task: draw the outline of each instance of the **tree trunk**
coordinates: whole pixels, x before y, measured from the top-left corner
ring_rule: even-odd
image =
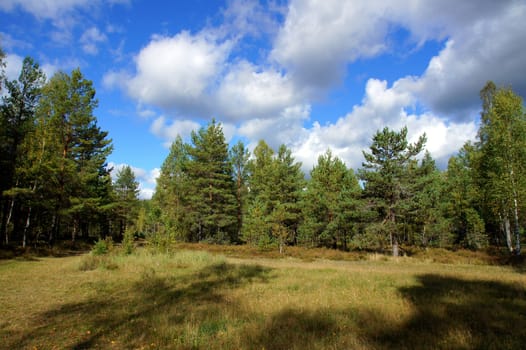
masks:
[[[9,234],[8,230],[9,228],[9,224],[11,220],[14,206],[15,201],[14,200],[11,200],[7,217],[5,224],[4,230],[5,236],[5,244],[8,245],[9,243]]]
[[[28,212],[28,213],[25,226],[24,225],[23,236],[23,248],[25,248],[27,244],[27,232],[29,228],[30,224],[31,211],[31,207],[29,207]]]
[[[516,241],[515,254],[520,256],[521,252],[520,231],[519,227],[518,210],[518,205],[516,197],[514,199],[514,232]]]
[[[512,242],[511,235],[511,226],[509,218],[507,214],[508,213],[505,213],[503,219],[503,228],[505,236],[506,242],[507,247],[510,252],[513,252]]]
[[[76,219],[74,219],[72,234],[72,242],[74,243],[75,241],[78,228],[78,224]]]
[[[399,245],[397,237],[394,235],[393,237],[392,252],[393,257],[398,257],[399,255]]]

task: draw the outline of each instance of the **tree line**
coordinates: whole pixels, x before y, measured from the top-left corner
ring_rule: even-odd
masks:
[[[177,137],[163,163],[153,199],[138,202],[138,184],[130,166],[119,170],[114,182],[107,162],[113,146],[107,131],[101,130],[94,115],[97,104],[94,86],[77,68],[69,74],[60,71],[47,80],[38,63],[26,57],[18,79],[10,81],[5,76],[1,59],[0,152],[0,232],[2,244],[52,242],[58,239],[121,237],[127,232],[144,235],[153,240],[242,244],[283,249],[289,245],[343,249],[391,250],[395,256],[407,246],[430,247],[459,247],[479,249],[492,245],[506,247],[510,253],[519,254],[525,221],[526,169],[526,119],[522,100],[511,88],[499,87],[489,81],[481,91],[482,110],[477,140],[467,143],[449,160],[447,168],[441,172],[425,148],[426,136],[422,135],[414,144],[407,141],[407,127],[400,130],[382,129],[373,135],[369,149],[363,151],[364,161],[360,169],[352,170],[329,150],[319,157],[316,164],[306,177],[285,144],[274,150],[262,139],[251,153],[241,141],[231,146],[225,140],[221,124],[213,120],[206,126],[193,132],[187,141]]]
[[[128,167],[118,171],[117,181],[112,182],[106,160],[112,149],[111,141],[108,137],[108,132],[101,130],[93,113],[98,104],[92,82],[84,77],[78,68],[69,73],[58,72],[48,80],[36,61],[28,57],[24,59],[18,79],[9,81],[4,75],[2,59],[0,122],[0,230],[2,245],[8,245],[11,241],[20,242],[23,247],[30,243],[52,243],[56,240],[70,239],[74,241],[79,237],[89,237],[122,236],[135,215],[137,203],[138,184]]]
[[[407,127],[397,131],[385,128],[374,135],[369,150],[363,152],[365,161],[357,171],[350,169],[329,150],[318,158],[307,179],[287,147],[283,144],[276,151],[261,140],[251,154],[241,141],[229,149],[220,125],[214,121],[192,134],[190,142],[186,144],[179,136],[174,142],[162,167],[156,191],[149,206],[150,232],[179,240],[193,242],[244,243],[261,247],[276,246],[281,250],[287,245],[301,245],[342,249],[390,249],[395,256],[406,246],[483,248],[489,245],[505,246],[511,253],[520,254],[522,232],[526,218],[524,212],[526,149],[526,121],[522,99],[509,88],[498,88],[490,81],[481,91],[482,108],[480,127],[476,141],[466,143],[456,155],[450,158],[446,170],[440,171],[429,153],[425,150],[426,136],[422,135],[414,144],[407,141]]]

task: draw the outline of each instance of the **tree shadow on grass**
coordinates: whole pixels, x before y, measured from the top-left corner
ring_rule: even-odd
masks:
[[[229,300],[228,291],[252,282],[268,283],[270,269],[255,265],[237,265],[220,263],[203,268],[195,273],[176,277],[158,276],[154,269],[145,271],[139,281],[131,285],[125,285],[123,290],[116,290],[115,286],[98,285],[93,287],[100,291],[98,296],[87,301],[67,304],[46,312],[35,319],[30,331],[24,334],[4,334],[7,348],[66,348],[70,349],[115,348],[181,348],[174,341],[180,335],[172,328],[179,326],[179,331],[187,323],[203,324],[203,332],[210,334],[220,331],[224,328],[218,320],[224,317],[223,312],[236,312],[236,304]],[[163,329],[155,329],[160,325]]]
[[[364,308],[322,309],[311,311],[304,311],[293,309],[285,309],[271,316],[262,329],[247,337],[245,348],[285,349],[322,349],[326,348],[343,349],[351,348],[392,349],[523,349],[526,343],[526,291],[524,286],[497,282],[465,280],[437,275],[423,275],[418,277],[419,285],[400,289],[401,296],[412,305],[413,313],[407,320],[400,322],[395,315],[388,315],[384,311]]]
[[[379,346],[387,348],[430,349],[522,349],[526,343],[526,288],[522,285],[504,283],[493,281],[466,280],[438,275],[429,274],[418,277],[420,285],[400,289],[401,295],[412,303],[415,313],[410,319],[401,325],[387,328],[382,334],[370,334],[376,339]]]

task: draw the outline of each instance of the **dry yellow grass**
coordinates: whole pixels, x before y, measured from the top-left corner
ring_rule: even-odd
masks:
[[[151,254],[145,249],[130,256],[106,256],[94,262],[90,255],[60,258],[39,258],[33,261],[0,261],[0,349],[67,349],[71,348],[128,349],[387,349],[395,348],[471,349],[521,349],[526,340],[526,282],[523,273],[510,267],[464,264],[443,264],[411,258],[365,257],[356,261],[323,259],[319,260],[290,257],[275,259],[261,254],[253,258],[234,252],[235,258],[201,251],[177,250],[171,254]]]

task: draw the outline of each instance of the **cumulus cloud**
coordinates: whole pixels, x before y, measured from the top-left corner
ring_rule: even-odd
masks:
[[[247,118],[259,118],[276,117],[285,109],[300,99],[295,91],[295,87],[290,80],[279,72],[271,69],[266,70],[262,70],[246,61],[242,61],[237,64],[232,66],[228,72],[223,78],[218,90],[215,94],[216,107],[223,116],[230,120],[238,121]]]
[[[526,59],[526,50],[516,43],[526,42],[526,2],[516,2],[497,11],[498,17],[480,18],[460,29],[451,36],[443,50],[436,56],[432,58],[425,72],[421,77],[407,80],[407,88],[415,92],[428,107],[438,113],[443,113],[460,120],[466,120],[471,116],[470,112],[479,106],[478,93],[488,80],[493,80],[498,84],[510,85],[520,94],[526,94],[526,81],[522,78],[526,73],[526,67],[523,63]]]
[[[526,52],[519,43],[526,41],[526,2],[508,0],[496,2],[491,0],[458,2],[453,0],[439,1],[415,1],[409,0],[396,2],[363,0],[359,1],[319,0],[297,1],[293,0],[289,6],[287,18],[276,39],[270,57],[288,69],[298,84],[305,84],[323,91],[342,81],[348,66],[357,60],[390,53],[397,50],[392,44],[401,44],[389,38],[399,28],[405,28],[409,34],[409,42],[417,48],[428,40],[446,40],[446,47],[430,61],[427,69],[422,76],[407,79],[407,88],[414,92],[428,108],[466,120],[467,110],[477,103],[478,92],[487,80],[493,80],[499,83],[511,84],[517,91],[526,93],[526,83],[522,77],[526,71],[522,63],[526,58]]]
[[[351,112],[332,123],[323,126],[316,122],[308,129],[303,132],[304,137],[292,146],[296,158],[303,163],[303,168],[306,173],[316,164],[317,157],[329,148],[349,166],[355,169],[361,167],[363,160],[362,150],[368,150],[374,133],[386,127],[399,131],[403,126],[408,126],[408,139],[412,142],[416,141],[419,136],[426,133],[428,139],[426,147],[441,166],[445,166],[448,157],[455,152],[468,140],[475,139],[477,127],[474,121],[462,123],[448,122],[431,113],[413,114],[408,114],[407,110],[412,109],[412,105],[415,101],[415,97],[403,89],[402,85],[396,84],[389,88],[386,81],[371,79],[366,84],[366,93],[360,105],[356,105]]]
[[[84,32],[81,37],[80,40],[84,52],[91,55],[96,55],[99,49],[98,46],[101,43],[107,41],[107,36],[103,33],[96,27],[91,27]]]
[[[253,144],[264,138],[273,148],[285,143],[293,149],[297,159],[304,163],[304,170],[310,170],[319,155],[329,148],[354,168],[361,166],[363,149],[368,149],[373,134],[385,126],[395,129],[408,125],[410,139],[424,132],[428,135],[427,147],[442,166],[450,155],[460,148],[464,142],[475,137],[479,91],[487,80],[511,86],[520,93],[526,94],[525,70],[526,50],[521,43],[526,41],[526,2],[513,0],[444,1],[403,0],[398,2],[367,0],[291,0],[285,12],[278,9],[265,12],[256,1],[232,0],[223,14],[226,22],[217,28],[207,28],[198,33],[181,32],[173,36],[155,36],[135,57],[135,71],[109,71],[104,78],[105,87],[117,86],[124,90],[148,111],[150,105],[163,111],[163,116],[155,118],[150,131],[169,144],[178,134],[186,135],[199,127],[198,121],[214,117],[224,122],[224,130],[246,138]],[[423,71],[388,82],[379,77],[370,78],[365,87],[363,99],[346,114],[335,121],[325,124],[314,122],[308,126],[312,104],[344,80],[356,61],[384,55],[404,55],[401,51],[418,52],[428,40],[442,46]],[[272,46],[256,58],[239,56],[245,35],[257,36],[264,32],[270,34]],[[282,12],[284,19],[276,31],[261,28],[276,22]],[[404,42],[400,44],[399,32],[404,32]]]
[[[8,80],[15,80],[19,77],[23,62],[23,58],[21,56],[14,54],[8,54],[5,58],[6,68],[5,73]]]
[[[238,130],[239,134],[251,140],[249,148],[253,149],[259,140],[263,139],[272,148],[277,149],[281,144],[290,145],[303,135],[305,131],[302,127],[304,121],[308,119],[310,114],[310,105],[296,105],[284,109],[276,118],[261,119],[257,118],[248,120],[241,124]]]
[[[195,110],[207,109],[207,101],[203,99],[209,89],[212,88],[217,78],[222,71],[228,57],[231,45],[228,41],[219,43],[204,33],[193,35],[187,32],[182,32],[172,37],[157,36],[135,57],[137,73],[128,83],[128,92],[139,101],[160,106],[167,109],[176,109],[181,113],[188,113],[195,114]]]
[[[190,120],[169,120],[164,116],[160,116],[154,120],[150,127],[150,130],[153,134],[162,139],[165,140],[165,146],[168,148],[178,135],[185,139],[189,138],[191,132],[200,128],[200,124],[194,121]]]
[[[215,116],[226,123],[238,123],[248,119],[262,119],[277,118],[288,108],[301,102],[305,99],[288,77],[280,71],[271,67],[260,67],[246,60],[228,61],[234,42],[227,40],[220,40],[209,32],[204,31],[193,35],[187,32],[182,32],[172,37],[157,36],[136,55],[136,73],[110,71],[105,74],[103,83],[107,87],[119,87],[125,90],[140,103],[158,106],[169,114],[181,118],[208,119]]]
[[[289,6],[286,20],[279,32],[270,57],[292,72],[298,83],[325,89],[341,81],[345,74],[346,64],[360,58],[367,58],[378,54],[387,48],[384,40],[388,25],[387,21],[383,20],[381,11],[374,1],[353,1],[327,0],[321,1],[310,0],[306,1],[292,1]]]

